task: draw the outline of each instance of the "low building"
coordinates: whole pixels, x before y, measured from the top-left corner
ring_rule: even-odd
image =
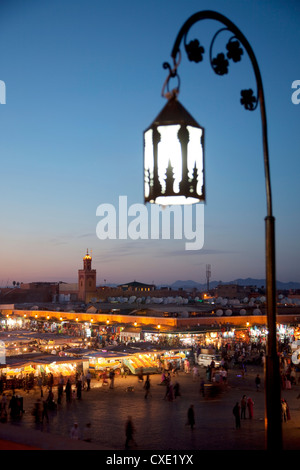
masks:
[[[54,300],[61,302],[69,301],[73,301],[74,302],[78,300],[78,283],[70,283],[60,282],[59,285],[59,291],[58,296],[59,297]]]
[[[150,292],[155,290],[155,286],[152,284],[146,284],[135,281],[125,284],[118,285],[118,288],[122,289],[122,291],[137,292],[143,292],[145,293]]]
[[[216,289],[216,297],[221,297],[231,299],[241,299],[253,293],[254,291],[253,286],[243,286],[236,284],[219,284]]]

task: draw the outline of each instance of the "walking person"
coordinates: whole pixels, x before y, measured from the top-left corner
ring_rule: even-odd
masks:
[[[107,385],[108,381],[107,383],[107,373],[105,369],[102,374],[102,386]]]
[[[87,387],[87,391],[89,391],[91,387],[90,388],[91,380],[91,374],[89,370],[88,370],[86,375]]]
[[[78,423],[75,422],[72,428],[71,429],[70,434],[70,438],[75,440],[79,440],[79,434]]]
[[[193,430],[195,425],[195,418],[194,409],[194,405],[190,405],[189,410],[188,408],[187,419],[187,425],[191,426],[191,430]]]
[[[241,425],[240,412],[240,406],[238,402],[237,401],[233,409],[233,414],[235,417],[235,425],[236,429],[240,429]]]
[[[59,380],[58,387],[58,396],[57,403],[60,404],[61,404],[61,402],[63,395],[64,378],[63,377],[61,373]]]
[[[125,426],[125,434],[126,438],[125,445],[125,449],[129,449],[131,443],[135,445],[136,447],[136,443],[134,440],[133,436],[135,432],[135,428],[132,422],[132,419],[129,415]]]
[[[241,405],[241,419],[246,419],[246,414],[247,404],[246,395],[243,395],[242,399],[241,400],[240,407]]]
[[[8,408],[10,409],[10,415],[12,419],[13,419],[17,418],[18,414],[17,398],[14,392],[10,400]]]
[[[48,385],[50,389],[53,387],[54,383],[54,377],[52,373],[53,372],[51,372],[48,377]]]
[[[143,398],[147,399],[148,395],[153,396],[150,393],[150,387],[151,385],[149,375],[148,373],[146,379],[144,386],[145,392],[145,397]]]
[[[260,391],[261,384],[261,380],[259,375],[258,373],[255,379],[256,390],[257,392]]]
[[[287,420],[287,405],[284,399],[282,399],[281,402],[281,407],[282,421],[286,422]]]
[[[248,411],[249,417],[249,419],[252,419],[253,418],[253,414],[254,402],[251,398],[252,397],[248,397],[247,404]]]
[[[204,398],[205,396],[205,383],[204,379],[202,379],[200,385],[200,393],[201,393]]]
[[[32,411],[32,416],[33,414],[36,425],[38,425],[41,423],[42,419],[42,414],[41,399],[37,399],[37,400],[34,405],[34,407]]]
[[[72,388],[71,384],[70,379],[68,379],[66,385],[65,389],[66,397],[66,402],[69,403],[71,402],[72,398]]]
[[[180,384],[177,382],[176,382],[173,388],[174,393],[174,397],[175,399],[180,396],[181,396],[180,388]]]
[[[168,390],[167,397],[168,401],[173,401],[174,397],[174,391],[172,382],[170,381],[168,388]]]
[[[48,408],[48,404],[46,400],[43,400],[43,404],[42,419],[42,423],[44,422],[44,418],[46,418],[46,422],[49,423]]]
[[[43,397],[43,381],[41,376],[39,374],[38,379],[38,386],[40,389],[41,395],[40,395],[42,399]]]
[[[86,378],[83,372],[82,372],[80,376],[80,378],[82,386],[82,388],[81,386],[82,390],[85,390],[85,384]]]
[[[0,422],[3,422],[1,423],[7,422],[7,412],[6,408],[7,404],[7,399],[5,393],[3,393],[2,396],[1,405],[0,418]]]
[[[169,394],[170,389],[170,385],[171,381],[169,376],[165,377],[165,378],[164,382],[166,386],[166,390],[164,398],[164,400],[166,400]]]
[[[198,377],[199,373],[198,369],[196,365],[195,364],[192,370],[193,372],[193,381],[196,381]]]
[[[290,410],[287,402],[286,399],[282,399],[281,402],[282,419],[285,423],[286,422],[291,419]]]
[[[112,389],[114,388],[114,384],[115,372],[114,370],[111,370],[109,374],[110,381],[110,385],[109,388]]]
[[[77,399],[80,400],[81,400],[82,396],[82,381],[80,380],[78,380],[76,384],[77,395]]]

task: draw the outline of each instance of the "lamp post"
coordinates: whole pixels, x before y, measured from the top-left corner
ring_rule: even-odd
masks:
[[[255,55],[249,43],[243,34],[228,18],[214,11],[206,10],[192,15],[183,25],[178,34],[171,53],[173,67],[168,63],[164,63],[164,68],[170,70],[161,92],[168,100],[165,107],[144,134],[144,201],[165,205],[174,204],[192,204],[205,200],[204,175],[204,131],[177,100],[181,81],[177,72],[181,57],[180,46],[182,40],[189,60],[198,63],[203,60],[204,48],[197,39],[187,42],[187,36],[190,29],[195,23],[207,19],[218,21],[222,26],[214,35],[209,48],[210,63],[213,70],[217,75],[227,74],[230,61],[239,62],[245,50],[250,58],[255,76],[257,89],[256,96],[252,89],[242,90],[240,102],[248,110],[253,111],[260,105],[266,192],[267,212],[265,219],[266,298],[268,331],[265,370],[265,414],[266,446],[268,450],[281,450],[282,444],[280,377],[279,359],[277,351],[276,318],[275,234],[275,219],[273,215],[269,162],[268,140],[265,101],[261,76]],[[216,38],[225,31],[232,35],[226,45],[227,53],[220,53],[213,57],[213,48]],[[169,88],[170,79],[177,79],[177,87],[170,92]]]

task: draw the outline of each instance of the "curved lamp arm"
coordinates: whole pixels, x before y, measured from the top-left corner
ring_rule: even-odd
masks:
[[[229,64],[228,59],[238,63],[243,53],[240,42],[247,52],[252,64],[256,79],[257,93],[256,98],[251,90],[242,90],[241,104],[248,110],[255,110],[259,102],[260,106],[262,125],[264,162],[267,206],[267,215],[265,219],[266,235],[266,287],[268,332],[266,362],[266,403],[267,449],[280,450],[282,443],[280,395],[280,371],[277,351],[276,308],[275,244],[275,220],[272,214],[272,201],[270,177],[267,125],[264,95],[261,76],[257,61],[250,44],[242,33],[231,21],[221,14],[213,11],[205,10],[192,15],[184,24],[178,34],[172,50],[171,56],[174,64],[173,69],[168,63],[164,63],[164,68],[169,68],[169,74],[165,82],[164,87],[168,86],[170,79],[176,77],[178,81],[178,88],[173,90],[173,94],[178,94],[180,81],[177,72],[181,57],[180,45],[183,39],[188,59],[197,63],[202,61],[204,50],[197,39],[186,44],[188,30],[197,22],[206,19],[216,20],[224,25],[213,37],[210,48],[210,63],[215,73],[219,75],[227,74]],[[222,53],[213,58],[212,53],[213,46],[218,35],[223,31],[227,31],[233,34],[227,45],[227,57]],[[171,97],[168,92],[165,97]]]
[[[186,21],[180,30],[175,41],[171,54],[174,64],[173,70],[167,62],[162,66],[169,69],[169,75],[165,83],[166,84],[171,77],[177,77],[179,83],[179,79],[177,71],[180,61],[180,44],[184,38],[185,48],[189,58],[192,61],[198,62],[202,61],[202,56],[204,49],[197,40],[192,41],[186,45],[186,40],[187,34],[192,26],[197,22],[206,19],[211,19],[223,23],[226,27],[219,30],[213,38],[210,48],[210,60],[213,70],[219,75],[227,74],[228,62],[223,53],[219,54],[214,60],[212,57],[212,47],[218,34],[223,31],[228,31],[234,34],[227,44],[227,57],[235,62],[239,61],[244,51],[239,47],[239,41],[247,52],[252,64],[255,74],[257,89],[257,97],[253,96],[253,90],[242,90],[241,104],[243,104],[247,110],[255,110],[259,100],[260,106],[262,123],[264,163],[266,186],[267,210],[268,217],[272,217],[272,199],[270,178],[269,157],[268,145],[267,124],[264,95],[261,76],[257,61],[253,51],[249,43],[243,34],[230,20],[220,13],[208,10],[204,10],[193,15]],[[179,55],[179,60],[175,61]]]

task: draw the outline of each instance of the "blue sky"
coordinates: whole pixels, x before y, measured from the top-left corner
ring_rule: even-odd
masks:
[[[265,278],[265,246],[264,223],[266,207],[260,111],[246,112],[239,103],[241,88],[255,88],[254,73],[245,53],[240,63],[231,65],[228,75],[221,77],[214,74],[208,63],[208,50],[212,36],[220,25],[210,21],[195,25],[189,34],[190,39],[198,38],[207,50],[202,64],[189,63],[184,54],[179,69],[181,80],[180,101],[205,130],[205,164],[207,199],[204,210],[204,247],[198,251],[186,251],[184,240],[101,240],[96,236],[97,206],[107,203],[118,207],[119,196],[127,196],[129,204],[143,204],[143,133],[166,103],[160,92],[167,73],[161,65],[169,60],[174,41],[183,23],[197,11],[209,9],[226,15],[246,36],[256,56],[263,80],[267,111],[273,205],[276,227],[277,278],[282,281],[300,281],[299,160],[300,105],[292,104],[292,82],[300,79],[300,3],[296,0],[245,1],[239,0],[182,1],[176,0],[135,0],[107,2],[100,0],[0,0],[0,79],[6,84],[6,104],[0,104],[1,205],[0,286],[11,282],[54,281],[75,282],[87,248],[92,251],[98,284],[128,282],[135,279],[142,282],[169,283],[181,279],[205,282],[205,264],[211,264],[212,279],[226,281],[242,277]],[[227,42],[221,41],[216,52],[223,51]]]

